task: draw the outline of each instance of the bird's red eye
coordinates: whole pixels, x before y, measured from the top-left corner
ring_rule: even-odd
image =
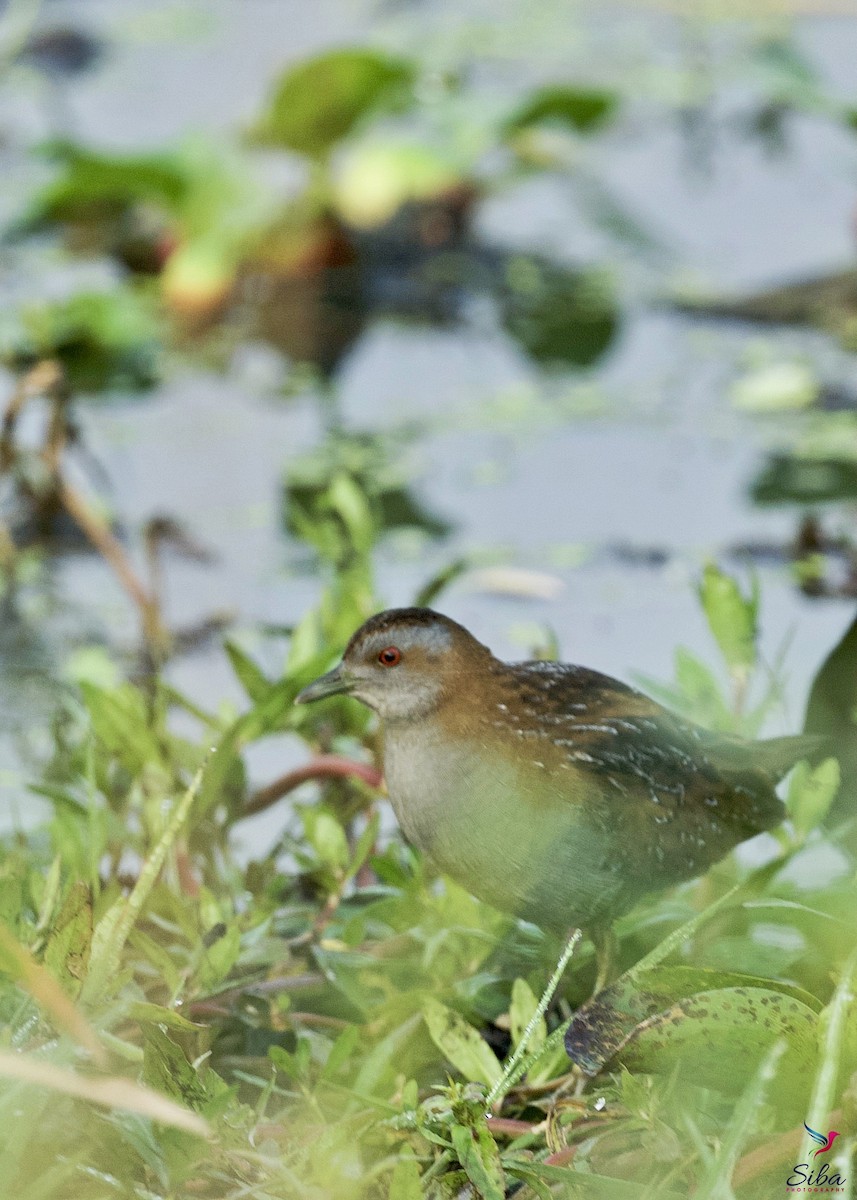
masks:
[[[378,662],[385,667],[392,667],[398,664],[401,659],[401,652],[396,646],[389,646],[381,651],[378,655]]]

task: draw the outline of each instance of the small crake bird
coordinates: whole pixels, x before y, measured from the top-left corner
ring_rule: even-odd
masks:
[[[458,623],[427,608],[387,610],[371,618],[354,634],[339,665],[304,689],[296,699],[299,704],[346,692],[374,710],[383,721],[384,771],[390,799],[406,837],[474,895],[503,910],[560,934],[579,926],[591,936],[598,950],[603,982],[610,925],[642,896],[699,875],[739,843],[778,824],[785,814],[774,787],[795,763],[818,745],[818,738],[789,737],[754,743],[708,731],[681,719],[640,692],[592,669],[552,662],[503,663]]]

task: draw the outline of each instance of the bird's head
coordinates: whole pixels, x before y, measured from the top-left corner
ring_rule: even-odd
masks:
[[[351,695],[374,710],[388,723],[423,719],[459,690],[464,677],[490,665],[491,652],[461,626],[447,617],[426,608],[390,609],[371,618],[353,634],[339,665],[303,689],[296,698],[296,703],[306,703],[337,694]]]

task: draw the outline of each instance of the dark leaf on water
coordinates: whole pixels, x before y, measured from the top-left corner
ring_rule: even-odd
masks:
[[[157,380],[159,353],[159,322],[152,307],[143,297],[128,289],[103,293],[80,293],[64,300],[32,306],[21,311],[0,330],[0,362],[16,370],[25,369],[43,358],[56,358],[63,366],[72,390],[93,393],[108,391],[138,391],[151,387]]]
[[[541,124],[558,125],[579,133],[593,132],[609,122],[618,108],[619,98],[615,91],[592,87],[550,86],[538,90],[531,94],[506,122],[505,131],[507,135],[517,133],[524,129]]]
[[[857,497],[857,462],[847,459],[800,458],[783,455],[774,455],[753,482],[751,492],[753,500],[759,505],[794,504],[813,504],[851,501]]]
[[[253,131],[253,138],[261,143],[287,149],[315,158],[323,158],[369,114],[404,106],[410,98],[415,69],[409,62],[370,50],[348,49],[329,52],[303,62],[285,72],[276,83],[268,108]]]
[[[619,329],[619,312],[612,286],[602,273],[563,271],[533,258],[518,258],[510,261],[506,273],[506,287],[501,297],[503,326],[528,355],[542,366],[587,367],[593,365],[608,349]]]
[[[166,153],[146,155],[125,155],[100,152],[67,140],[56,140],[46,144],[41,151],[57,168],[57,174],[31,201],[19,226],[21,232],[58,222],[93,215],[97,210],[104,216],[121,212],[134,202],[141,202],[171,212],[177,212],[185,199],[189,183],[187,170],[177,155]]]

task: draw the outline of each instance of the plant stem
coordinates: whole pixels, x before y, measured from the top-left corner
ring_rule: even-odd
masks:
[[[576,928],[569,938],[546,988],[511,1057],[506,1064],[502,1076],[492,1088],[487,1098],[487,1107],[489,1111],[499,1099],[503,1097],[523,1073],[521,1062],[525,1055],[530,1040],[536,1028],[543,1017],[554,995],[563,974],[582,936],[582,931]]]

